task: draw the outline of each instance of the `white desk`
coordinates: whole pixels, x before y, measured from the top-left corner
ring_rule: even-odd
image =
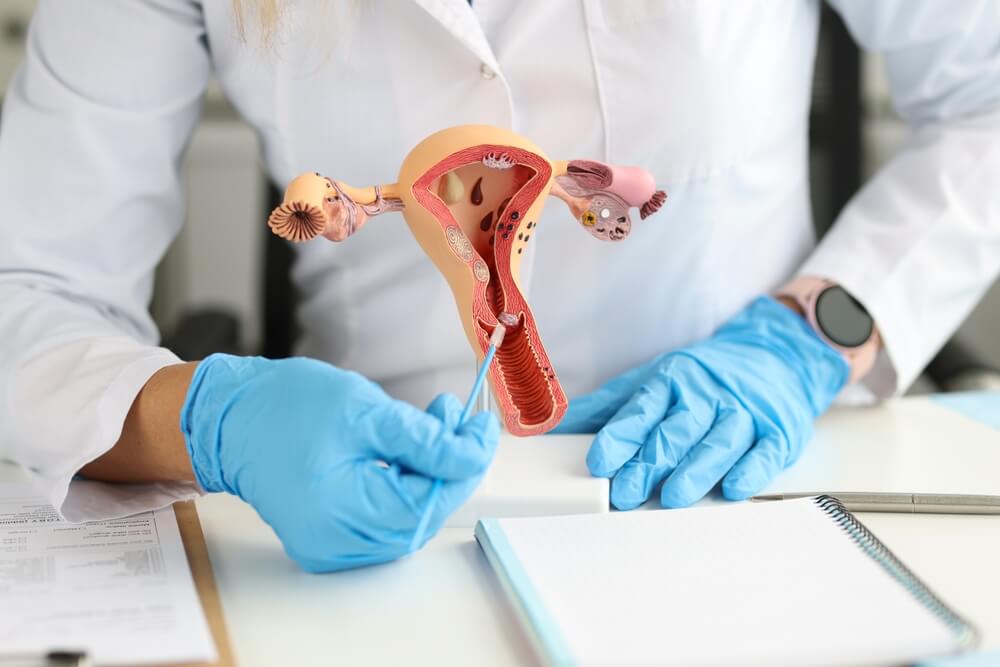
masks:
[[[469,528],[447,528],[418,553],[395,563],[332,575],[310,575],[300,572],[283,553],[277,539],[249,508],[233,497],[213,496],[199,501],[198,505],[234,652],[241,667],[284,665],[483,665],[535,665],[535,660],[517,622],[505,603],[498,585]]]
[[[427,665],[528,666],[537,664],[523,632],[506,603],[493,574],[473,538],[471,527],[446,528],[419,553],[391,564],[329,575],[305,575],[283,553],[278,540],[252,509],[234,497],[218,494],[199,499],[198,506],[222,601],[233,650],[241,667],[284,665]],[[982,631],[982,648],[1000,649],[1000,516],[866,514],[860,517],[922,580]],[[929,415],[938,429],[941,413],[912,402],[926,399],[906,399],[888,406],[881,433],[889,433],[890,447],[897,447],[913,429],[914,413]],[[823,450],[824,424],[845,423],[845,412],[824,417],[816,447]],[[872,433],[871,411],[848,421]],[[829,456],[818,452],[801,460],[807,466],[811,457],[826,471]],[[0,480],[22,476],[11,466],[0,466]],[[863,459],[842,468],[872,473]],[[843,448],[848,459],[863,456],[857,445]],[[930,457],[927,467],[940,467],[943,460]],[[1000,471],[992,471],[1000,485]]]
[[[198,505],[222,600],[234,651],[241,666],[334,664],[358,666],[371,665],[536,665],[526,638],[504,600],[495,579],[468,528],[447,528],[420,553],[392,564],[332,575],[308,575],[298,571],[284,555],[276,538],[251,509],[232,497],[217,495],[200,500]],[[1000,516],[893,515],[867,513],[860,517],[937,594],[981,629],[984,648],[1000,648]]]
[[[505,603],[492,573],[468,529],[446,529],[421,552],[398,563],[333,575],[309,575],[299,572],[283,554],[278,542],[250,509],[232,497],[213,496],[198,502],[234,651],[241,667],[326,664],[347,665],[432,665],[525,666],[537,664],[526,639]],[[898,556],[942,597],[976,624],[983,634],[983,648],[1000,648],[1000,517],[865,514],[860,517]]]

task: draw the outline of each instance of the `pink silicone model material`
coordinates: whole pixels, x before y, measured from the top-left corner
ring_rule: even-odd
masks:
[[[270,215],[269,226],[279,237],[302,242],[320,235],[338,242],[357,232],[371,216],[401,209],[413,235],[450,284],[468,339],[481,362],[499,320],[508,330],[488,374],[507,429],[516,436],[542,434],[560,423],[568,402],[539,336],[532,313],[520,289],[520,260],[537,227],[547,193],[562,199],[585,229],[599,240],[623,240],[631,231],[630,207],[639,208],[643,219],[661,207],[667,196],[656,189],[652,176],[642,168],[616,166],[588,160],[553,162],[532,142],[508,130],[487,126],[458,126],[435,133],[416,146],[403,161],[396,184],[357,189],[314,173],[300,175],[289,185],[282,204]]]

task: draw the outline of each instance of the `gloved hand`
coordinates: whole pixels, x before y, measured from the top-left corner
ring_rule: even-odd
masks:
[[[198,364],[182,409],[181,424],[197,480],[206,491],[228,491],[252,505],[282,541],[287,554],[308,572],[332,571],[388,561],[406,554],[435,478],[443,480],[425,536],[433,536],[448,516],[471,495],[491,460],[500,435],[497,421],[490,413],[477,414],[456,430],[462,406],[453,395],[438,395],[425,412],[389,397],[379,387],[360,375],[317,361],[299,358],[276,361],[216,354]]]
[[[840,353],[819,338],[800,315],[769,297],[760,297],[703,342],[662,355],[643,366],[623,374],[591,394],[573,400],[557,432],[597,433],[586,460],[592,475],[611,478],[611,501],[618,509],[630,509],[642,504],[662,481],[660,499],[665,507],[682,507],[698,501],[721,479],[723,495],[729,499],[744,499],[762,490],[780,470],[796,461],[810,436],[814,418],[824,411],[847,381],[850,367]]]

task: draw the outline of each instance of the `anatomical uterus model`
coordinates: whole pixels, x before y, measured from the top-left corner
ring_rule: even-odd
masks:
[[[268,223],[274,234],[298,243],[320,235],[339,242],[359,231],[371,217],[389,211],[401,211],[414,237],[447,280],[456,302],[466,334],[480,362],[484,359],[493,331],[501,321],[507,330],[488,375],[507,430],[521,436],[544,433],[557,425],[566,411],[567,400],[536,327],[535,320],[520,287],[520,262],[525,248],[537,233],[546,194],[564,200],[583,229],[600,240],[621,241],[631,230],[630,208],[637,207],[643,219],[660,208],[667,197],[656,189],[652,176],[642,168],[616,166],[588,160],[552,161],[532,142],[506,129],[488,126],[459,126],[439,131],[419,143],[404,159],[396,183],[358,189],[315,172],[300,175],[289,184],[282,204],[271,213]]]

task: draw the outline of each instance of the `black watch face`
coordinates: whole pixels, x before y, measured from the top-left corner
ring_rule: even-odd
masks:
[[[839,345],[848,348],[860,346],[870,338],[873,330],[873,320],[864,308],[840,286],[831,286],[822,292],[817,299],[815,310],[816,319],[822,331],[830,340]]]

